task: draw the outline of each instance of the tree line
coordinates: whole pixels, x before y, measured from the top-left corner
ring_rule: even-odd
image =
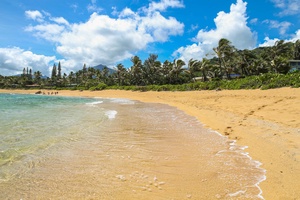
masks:
[[[143,61],[136,55],[131,58],[132,66],[126,69],[123,64],[117,64],[112,74],[106,66],[101,70],[92,67],[88,67],[84,64],[82,69],[75,72],[71,71],[68,75],[61,72],[62,68],[61,63],[54,64],[52,70],[51,77],[43,79],[41,71],[37,71],[32,74],[32,70],[24,67],[22,76],[0,76],[0,87],[5,88],[18,87],[22,88],[32,86],[37,86],[41,88],[65,88],[98,89],[102,86],[140,86],[140,87],[152,85],[179,85],[191,83],[197,81],[207,82],[211,81],[230,80],[236,78],[241,78],[270,73],[273,74],[287,74],[290,70],[289,60],[300,60],[300,40],[293,42],[287,42],[280,40],[270,47],[261,47],[251,50],[239,50],[227,39],[221,38],[216,47],[212,49],[216,56],[210,59],[206,58],[199,60],[195,59],[191,59],[186,63],[180,59],[169,61],[159,62],[158,55],[150,54],[148,58]]]

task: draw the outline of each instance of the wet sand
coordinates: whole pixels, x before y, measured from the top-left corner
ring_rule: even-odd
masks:
[[[164,103],[175,107],[198,119],[208,127],[236,140],[238,145],[248,146],[247,151],[254,160],[258,160],[262,163],[261,167],[267,170],[267,179],[260,184],[265,199],[300,199],[300,193],[299,187],[300,183],[300,118],[300,89],[282,88],[283,89],[265,90],[213,91],[173,92],[139,92],[108,90],[96,92],[84,91],[59,91],[58,95],[71,96],[102,97],[125,98],[147,102]],[[0,90],[0,92],[29,93],[35,93],[37,90]]]

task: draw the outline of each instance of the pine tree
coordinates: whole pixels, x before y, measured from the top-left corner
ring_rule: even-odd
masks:
[[[28,76],[31,80],[32,76],[32,69],[29,69],[29,73]]]
[[[53,66],[51,77],[51,79],[55,79],[56,77],[57,71],[55,63]]]
[[[87,72],[87,68],[85,63],[83,66],[83,73],[85,74]]]
[[[57,78],[60,79],[61,79],[61,65],[59,61],[58,65],[58,69]]]

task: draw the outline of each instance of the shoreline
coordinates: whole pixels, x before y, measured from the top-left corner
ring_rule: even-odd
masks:
[[[150,103],[162,103],[175,107],[196,118],[208,128],[210,128],[233,140],[240,146],[248,146],[247,151],[252,159],[262,163],[260,167],[266,170],[266,180],[259,183],[259,187],[262,191],[262,196],[266,199],[295,199],[300,198],[300,192],[297,185],[300,185],[300,118],[300,89],[284,88],[279,89],[265,90],[197,91],[177,92],[137,92],[117,90],[91,91],[70,91],[66,90],[58,91],[58,95],[65,96],[98,97],[123,98],[135,100]],[[11,93],[34,94],[37,90],[0,90],[0,93]],[[49,90],[41,90],[47,93]]]

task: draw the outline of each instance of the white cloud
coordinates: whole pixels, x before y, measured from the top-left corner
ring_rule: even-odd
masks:
[[[100,63],[109,65],[110,64],[128,58],[132,56],[131,52],[137,51],[146,47],[147,44],[153,40],[150,34],[137,30],[137,21],[126,19],[113,19],[106,16],[93,13],[87,23],[81,24],[73,24],[71,31],[64,32],[59,39],[60,44],[57,48],[57,51],[66,58],[78,61],[80,64],[85,63],[92,65],[98,64]]]
[[[139,26],[139,29],[142,29],[147,32],[151,33],[152,36],[154,41],[165,42],[167,41],[170,35],[180,35],[183,33],[184,25],[178,22],[175,18],[171,17],[167,18],[163,17],[159,12],[154,12],[151,16],[143,17]]]
[[[258,18],[253,18],[255,19],[251,19],[250,22],[252,24],[256,24],[258,22]]]
[[[55,24],[45,23],[46,24],[34,25],[36,26],[31,25],[25,28],[25,31],[32,32],[33,32],[35,36],[42,38],[43,38],[52,42],[59,42],[62,33],[66,31],[66,27],[63,25],[59,24]]]
[[[180,55],[180,59],[184,60],[186,64],[187,63],[191,58],[201,60],[201,58],[205,57],[206,55],[204,54],[208,53],[211,49],[208,49],[211,47],[209,47],[210,45],[193,44],[185,47],[181,47],[173,54],[176,58],[177,55]]]
[[[97,12],[98,13],[102,11],[103,9],[97,6],[97,1],[95,0],[91,0],[91,2],[92,3],[88,4],[87,9],[89,12]]]
[[[190,26],[190,30],[189,28],[188,32],[192,32],[196,30],[198,30],[199,26],[200,25],[193,25],[193,24]]]
[[[120,18],[124,18],[129,17],[138,18],[139,16],[133,11],[129,8],[126,7],[119,15]],[[114,15],[118,15],[118,11],[117,13],[116,8],[113,8],[114,12],[113,10]]]
[[[56,24],[61,24],[69,26],[69,22],[65,19],[62,17],[53,17],[55,18],[50,18],[50,20],[53,20],[51,21],[58,23]]]
[[[275,5],[277,7],[281,9],[282,11],[278,14],[282,16],[283,16],[299,14],[300,10],[300,0],[271,0]]]
[[[300,39],[300,28],[299,31],[298,29],[294,35],[293,35],[291,40],[294,42],[295,42],[295,41]]]
[[[154,8],[148,9],[146,13],[140,10],[135,12],[128,8],[126,8],[113,18],[107,15],[102,15],[94,12],[86,22],[72,24],[63,18],[54,18],[50,16],[45,17],[45,21],[36,25],[29,25],[25,30],[32,33],[36,36],[52,42],[56,45],[57,52],[64,57],[66,63],[65,67],[67,71],[81,69],[84,62],[89,66],[93,66],[98,64],[113,65],[131,57],[134,53],[147,48],[148,44],[155,42],[167,42],[171,36],[179,35],[183,33],[184,25],[172,17],[165,18],[160,12],[153,10],[164,10],[168,7],[180,7],[179,1],[162,0],[159,5],[148,4]],[[96,2],[92,0],[92,5]],[[77,69],[73,67],[76,65]]]
[[[237,0],[237,4],[232,4],[230,8],[230,12],[226,13],[222,11],[218,13],[216,18],[214,20],[217,29],[207,30],[203,29],[199,31],[197,35],[193,40],[197,44],[193,44],[189,46],[179,48],[173,55],[179,57],[187,62],[191,58],[200,60],[208,54],[212,54],[213,53],[212,49],[217,46],[218,42],[221,38],[225,38],[232,42],[235,47],[239,49],[250,49],[255,47],[256,43],[256,34],[251,31],[247,24],[247,20],[246,9],[247,3],[241,0]]]
[[[25,16],[30,19],[35,20],[41,22],[43,21],[43,17],[42,13],[36,10],[32,11],[33,10],[29,10],[25,12]]]
[[[259,47],[265,47],[274,46],[275,43],[281,39],[276,38],[272,39],[268,38],[270,37],[265,37],[264,39],[264,43],[263,44],[259,44]]]
[[[17,47],[12,47],[14,48],[0,48],[0,74],[10,75],[21,74],[23,70],[23,68],[27,68],[27,67],[33,70],[34,71],[41,71],[43,75],[48,75],[49,67],[51,67],[50,63],[56,60],[54,56],[49,56],[39,55],[35,54],[30,51],[26,51]]]
[[[276,42],[280,40],[281,39],[276,38],[270,39],[269,37],[265,37],[264,39],[264,43],[260,44],[259,43],[259,47],[265,47],[274,46]],[[285,40],[285,42],[295,42],[300,39],[300,29],[298,30],[297,30],[295,34],[293,34],[291,38]]]
[[[281,35],[285,35],[287,30],[288,30],[288,29],[292,24],[289,22],[283,21],[285,22],[279,22],[275,20],[264,20],[263,23],[269,24],[269,26],[270,28],[279,29],[280,36]]]
[[[159,2],[152,2],[150,3],[148,8],[143,8],[148,11],[146,12],[152,13],[156,11],[165,11],[168,7],[177,8],[183,8],[184,6],[183,2],[178,0],[162,0]]]

